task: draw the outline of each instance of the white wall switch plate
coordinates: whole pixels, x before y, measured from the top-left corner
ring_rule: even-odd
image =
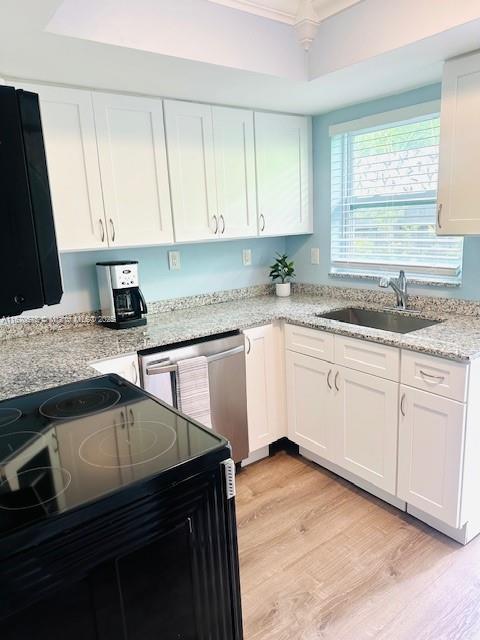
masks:
[[[169,251],[168,253],[169,269],[172,270],[179,270],[181,269],[181,265],[180,252],[178,251]]]
[[[318,248],[311,248],[311,264],[318,265],[320,264],[320,249]]]
[[[252,264],[252,253],[251,249],[244,249],[243,252],[243,265],[246,266],[251,266]]]

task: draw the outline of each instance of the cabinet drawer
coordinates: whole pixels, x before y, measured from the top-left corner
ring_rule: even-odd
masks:
[[[326,361],[333,362],[334,356],[334,335],[323,331],[294,325],[287,324],[285,327],[285,340],[286,348],[293,351],[318,358]]]
[[[394,381],[398,381],[400,376],[400,350],[395,347],[391,347],[354,338],[351,338],[335,335],[335,363],[343,366]]]
[[[404,350],[402,352],[401,379],[403,384],[465,403],[467,397],[468,375],[469,365],[431,356]]]

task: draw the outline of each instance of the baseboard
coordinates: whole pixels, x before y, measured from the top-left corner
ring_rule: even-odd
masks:
[[[270,453],[269,450],[269,446],[265,446],[255,451],[251,452],[247,458],[242,461],[241,466],[245,467],[262,459],[269,457]]]
[[[411,515],[463,545],[465,545],[476,536],[479,532],[472,529],[467,522],[461,529],[452,527],[417,508],[407,503],[407,512]]]
[[[401,510],[406,512],[406,503],[397,497],[381,489],[351,473],[331,462],[314,453],[313,453],[302,447],[299,447],[299,454],[325,468],[371,494]]]

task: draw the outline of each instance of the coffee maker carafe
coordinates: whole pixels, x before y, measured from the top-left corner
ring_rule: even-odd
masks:
[[[101,308],[103,319],[102,324],[111,328],[118,329],[136,327],[146,324],[146,319],[141,315],[147,313],[147,308],[145,300],[139,287],[138,270],[138,261],[113,261],[96,263],[98,284],[99,288]]]

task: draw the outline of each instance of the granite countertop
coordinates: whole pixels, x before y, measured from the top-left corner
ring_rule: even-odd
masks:
[[[282,318],[291,323],[320,329],[464,362],[480,357],[480,317],[445,314],[434,311],[422,313],[423,316],[443,322],[408,334],[400,334],[347,324],[316,317],[315,313],[322,313],[351,306],[370,308],[383,308],[378,305],[331,297],[320,297],[316,295],[297,294],[284,299],[269,295],[254,297],[154,314],[149,314],[147,326],[134,329],[117,331],[96,325],[66,329],[0,341],[0,400],[58,385],[81,380],[97,375],[90,362],[135,352],[140,350],[238,329],[243,329]]]

